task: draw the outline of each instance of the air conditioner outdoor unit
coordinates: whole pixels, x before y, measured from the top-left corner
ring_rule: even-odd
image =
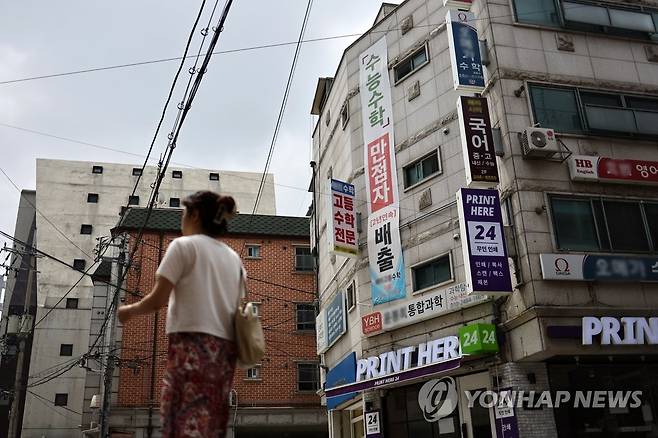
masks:
[[[554,130],[549,128],[544,128],[528,127],[523,132],[521,142],[524,156],[538,158],[550,158],[561,151],[556,138]]]

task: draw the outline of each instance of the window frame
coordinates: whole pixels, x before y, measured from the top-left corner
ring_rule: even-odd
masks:
[[[549,225],[553,246],[556,252],[565,253],[591,253],[614,254],[636,254],[645,255],[658,253],[658,247],[654,246],[653,237],[645,208],[645,204],[658,205],[658,199],[631,197],[610,196],[591,194],[579,194],[559,192],[547,192],[545,195],[549,218]],[[559,243],[558,232],[555,222],[554,210],[552,203],[553,199],[557,199],[579,201],[589,201],[591,208],[590,210],[595,227],[597,239],[598,249],[590,250],[563,249]],[[644,236],[648,245],[648,251],[620,249],[614,249],[611,232],[609,226],[605,210],[605,201],[616,202],[625,202],[632,203],[639,206],[644,232]],[[596,201],[601,202],[601,210],[602,218],[596,218],[597,213],[592,203]],[[601,235],[602,231],[606,233],[608,247],[606,249]],[[599,220],[605,225],[605,229],[601,231]]]
[[[181,179],[183,178],[183,174],[182,170],[172,170],[172,176],[171,174],[172,179]]]
[[[297,332],[314,332],[316,329],[315,319],[317,315],[316,316],[316,312],[315,305],[311,302],[295,302],[295,323]],[[312,311],[312,315],[311,322],[300,322],[300,310],[304,312]],[[300,324],[312,324],[312,328],[300,328]],[[301,306],[307,306],[307,309],[300,309]]]
[[[104,169],[103,166],[99,165],[93,165],[92,168],[92,174],[103,174]]]
[[[394,86],[396,86],[415,73],[430,63],[430,54],[429,45],[427,42],[402,59],[394,64],[391,69],[393,70],[394,82]],[[418,66],[414,67],[412,62],[412,68],[408,73],[401,77],[398,77],[397,72],[397,68],[404,63],[408,61],[412,61],[415,56],[422,51],[424,51],[426,55],[426,59],[423,63]]]
[[[67,298],[65,304],[65,308],[68,309],[79,309],[79,298]],[[73,307],[73,303],[75,304]]]
[[[84,259],[74,259],[72,265],[73,269],[79,271],[84,272],[84,271],[86,267],[86,260]],[[79,265],[81,264],[82,266],[80,267]]]
[[[210,172],[209,175],[209,180],[212,181],[219,181],[219,173],[214,172]]]
[[[81,224],[80,231],[80,235],[92,235],[93,233],[93,225],[91,224]],[[89,232],[84,232],[82,231],[87,230],[88,228]]]
[[[356,280],[352,280],[346,289],[346,301],[347,313],[352,312],[356,308],[357,300],[357,293]],[[350,292],[351,289],[351,294]]]
[[[262,368],[262,364],[258,363],[251,367],[246,369],[245,372],[245,378],[242,380],[249,381],[262,381],[262,376],[261,372]],[[256,373],[257,374],[255,377],[251,377],[249,374],[251,370],[257,370]]]
[[[97,193],[88,193],[87,196],[87,203],[93,203],[97,204],[99,201],[99,194]]]
[[[296,364],[296,392],[303,393],[316,393],[320,388],[320,376],[319,363],[316,361],[297,361]],[[317,378],[316,389],[308,390],[310,389],[300,389],[300,382],[301,384],[300,377],[300,366],[309,366],[312,365],[315,369]],[[303,383],[313,383],[316,381],[311,381],[309,382],[305,381]]]
[[[315,272],[315,262],[312,251],[310,245],[293,245],[295,253],[294,270],[296,273],[304,273],[306,274]],[[305,248],[309,250],[309,256],[312,261],[311,269],[300,269],[298,265],[298,257],[297,250],[300,248]]]
[[[411,191],[421,185],[430,180],[443,174],[443,169],[441,157],[441,151],[439,146],[428,153],[424,155],[419,158],[413,160],[403,166],[403,181],[404,187],[403,192]],[[434,155],[435,153],[438,163],[438,170],[435,172],[424,177],[413,184],[408,185],[407,176],[407,169],[420,163],[422,169],[422,162]]]
[[[140,199],[139,195],[129,195],[129,197],[127,205],[130,206],[139,206]],[[135,200],[136,202],[136,203],[134,202]]]
[[[414,264],[410,266],[412,285],[412,295],[418,295],[454,282],[455,280],[455,276],[452,253],[451,251],[445,252]],[[417,269],[431,264],[437,260],[446,257],[447,255],[450,269],[450,278],[442,282],[416,290],[416,279],[414,274]]]
[[[143,169],[138,167],[132,169],[132,176],[142,176],[143,174]]]
[[[60,344],[60,350],[59,355],[63,357],[72,357],[73,355],[73,351],[74,345],[72,344]],[[70,354],[64,354],[65,347],[68,350],[70,347]]]
[[[348,124],[350,119],[349,100],[347,98],[341,109],[340,113],[342,129],[343,129],[344,131]]]
[[[53,403],[54,406],[64,407],[68,406],[68,393],[56,393],[55,396]],[[63,401],[62,403],[62,399],[63,397]]]
[[[245,259],[255,260],[262,259],[261,250],[263,245],[259,244],[253,244],[249,243],[245,245],[247,251],[246,252]],[[249,255],[249,252],[251,248],[257,248],[257,254],[258,255],[254,256]]]
[[[169,207],[174,208],[180,208],[180,198],[174,197],[170,197],[169,200]],[[177,201],[177,205],[172,205],[172,200],[176,200]]]

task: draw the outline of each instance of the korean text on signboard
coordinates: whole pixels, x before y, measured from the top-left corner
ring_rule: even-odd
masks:
[[[403,258],[399,228],[399,200],[395,152],[391,93],[388,68],[386,38],[384,37],[368,48],[360,57],[360,95],[362,107],[364,146],[365,177],[369,217],[367,224],[369,267],[371,278],[371,293],[373,304],[379,304],[406,297]]]
[[[658,161],[653,161],[629,159],[616,159],[605,157],[575,155],[569,158],[569,167],[571,179],[577,181],[590,181],[597,182],[643,184],[650,185],[658,184]]]
[[[342,291],[337,293],[334,298],[325,309],[327,316],[327,325],[326,329],[327,335],[327,345],[329,349],[346,331],[345,304],[345,295]]]
[[[331,189],[331,210],[333,227],[331,236],[332,252],[340,255],[349,256],[356,256],[358,252],[358,242],[356,224],[356,215],[354,206],[355,190],[353,185],[333,179],[330,180]]]
[[[480,90],[484,88],[485,82],[477,32],[475,25],[475,17],[473,13],[462,11],[451,10],[447,12],[446,20],[454,86],[456,90],[461,89]]]
[[[499,183],[499,177],[493,139],[490,117],[486,98],[471,97],[461,96],[457,103],[459,122],[467,183],[467,187],[476,186],[490,187]]]
[[[540,254],[540,263],[544,280],[592,281],[626,281],[649,282],[658,282],[658,257],[640,256],[581,254]]]
[[[498,192],[493,190],[461,188],[457,193],[457,201],[459,213],[462,247],[466,277],[469,283],[469,293],[500,294],[512,293],[511,278],[506,245],[503,230],[502,216]]]

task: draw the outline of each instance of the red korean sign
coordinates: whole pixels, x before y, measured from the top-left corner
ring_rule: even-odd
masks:
[[[370,191],[371,213],[374,213],[392,204],[394,200],[394,194],[392,173],[390,139],[388,132],[367,145],[368,173]]]
[[[576,155],[569,158],[569,168],[571,179],[577,181],[596,181],[614,183],[658,184],[658,161],[639,160],[627,159],[616,159],[605,157],[600,157]]]
[[[332,215],[331,221],[333,225],[332,230],[332,246],[331,251],[337,254],[345,256],[356,256],[358,253],[358,244],[356,224],[356,215],[354,203],[355,193],[354,185],[332,179],[330,183],[331,195],[331,206],[330,210]]]
[[[362,331],[364,335],[381,331],[383,329],[382,320],[382,314],[379,312],[374,312],[369,314],[362,317]]]

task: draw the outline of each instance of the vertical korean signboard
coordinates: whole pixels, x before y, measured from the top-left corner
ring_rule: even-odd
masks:
[[[369,267],[371,278],[371,293],[373,305],[389,302],[406,296],[403,258],[399,228],[399,200],[394,139],[394,125],[388,69],[386,37],[384,37],[363,52],[359,58],[360,68],[360,93],[363,122],[365,178],[369,214],[367,222]]]
[[[488,106],[486,98],[461,96],[457,103],[458,114],[466,176],[466,183],[467,187],[476,186],[490,187],[499,184],[499,178]]]
[[[331,251],[336,254],[340,255],[353,257],[357,255],[358,251],[358,245],[354,204],[355,190],[353,185],[333,179],[330,180],[331,200],[331,212],[332,216],[331,220],[333,224],[331,237]]]
[[[450,10],[447,14],[446,21],[454,85],[455,90],[473,90],[478,91],[483,89],[485,85],[482,63],[477,32],[475,25],[475,16],[472,12]]]
[[[459,212],[462,247],[466,279],[469,284],[467,293],[495,294],[507,294],[512,292],[511,277],[503,228],[502,216],[499,197],[497,190],[474,189],[461,188],[457,193],[457,203]]]

